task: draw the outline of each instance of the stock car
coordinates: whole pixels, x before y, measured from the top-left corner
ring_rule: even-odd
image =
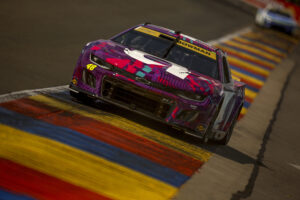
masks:
[[[102,39],[87,43],[80,55],[69,88],[71,96],[78,98],[98,99],[132,111],[167,124],[186,133],[200,138],[206,142],[212,140],[220,144],[227,144],[231,136],[233,128],[243,106],[245,85],[232,79],[229,66],[224,52],[201,41],[176,31],[147,23],[133,27],[107,40]]]
[[[260,26],[262,27],[269,28],[276,28],[285,32],[289,34],[295,35],[297,33],[298,29],[298,25],[297,21],[293,18],[292,14],[287,10],[281,7],[272,5],[268,5],[268,6],[262,9],[258,9],[255,19],[255,23]]]

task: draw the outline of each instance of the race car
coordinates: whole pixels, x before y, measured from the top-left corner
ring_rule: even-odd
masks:
[[[258,9],[255,19],[256,24],[263,27],[268,28],[276,28],[285,32],[289,34],[295,35],[298,31],[298,24],[289,11],[279,6],[272,5],[268,5],[266,8],[262,9]]]
[[[167,124],[188,134],[201,138],[205,141],[213,140],[221,144],[227,144],[231,136],[235,124],[243,105],[245,84],[232,79],[229,66],[224,52],[196,39],[176,31],[147,23],[133,27],[107,40],[102,39],[87,43],[80,55],[69,87],[71,96],[78,98],[92,98],[104,101],[132,111]]]

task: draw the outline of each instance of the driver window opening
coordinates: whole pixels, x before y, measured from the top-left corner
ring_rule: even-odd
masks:
[[[223,58],[223,63],[224,77],[224,81],[225,83],[229,83],[230,82],[229,69],[228,63],[225,56]]]

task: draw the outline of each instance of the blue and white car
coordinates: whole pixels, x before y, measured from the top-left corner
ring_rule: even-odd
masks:
[[[266,8],[258,10],[256,16],[255,21],[257,25],[267,28],[277,28],[287,33],[291,34],[295,34],[298,28],[298,25],[296,21],[291,14],[285,9],[281,7],[276,6],[267,6]]]

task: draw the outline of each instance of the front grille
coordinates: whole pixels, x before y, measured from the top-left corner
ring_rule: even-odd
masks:
[[[151,115],[156,117],[163,118],[167,116],[171,106],[171,104],[166,103],[162,102],[163,97],[157,95],[140,87],[116,79],[105,77],[103,81],[102,88],[102,94],[103,98],[105,98],[134,110],[140,111]]]
[[[193,110],[183,110],[185,111],[181,111],[176,117],[176,119],[188,122],[193,121],[197,118],[198,114],[198,112]]]

